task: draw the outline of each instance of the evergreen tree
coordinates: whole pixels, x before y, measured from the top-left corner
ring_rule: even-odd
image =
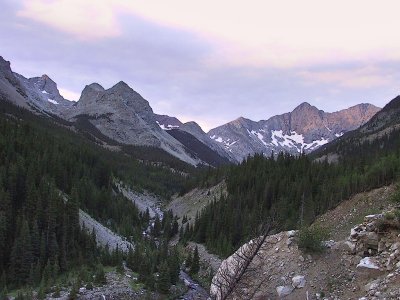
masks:
[[[167,294],[169,291],[171,283],[170,271],[167,263],[166,262],[162,262],[160,266],[159,275],[157,284],[158,290],[162,293]]]
[[[200,260],[199,255],[198,248],[196,245],[194,252],[190,268],[190,273],[193,274],[197,274],[200,269]]]

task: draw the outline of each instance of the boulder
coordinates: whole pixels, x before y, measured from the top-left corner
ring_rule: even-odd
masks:
[[[400,242],[397,242],[393,244],[392,245],[390,248],[390,250],[395,251],[400,249]]]
[[[357,245],[352,242],[348,241],[347,240],[344,244],[344,249],[351,254],[355,254],[356,246]]]
[[[373,278],[377,276],[381,275],[381,271],[379,267],[373,258],[369,257],[364,257],[366,258],[362,258],[356,268],[358,273],[360,277],[369,278]]]
[[[361,259],[359,265],[358,263],[357,268],[375,269],[379,270],[379,267],[374,260],[370,257],[366,257]]]
[[[367,249],[379,250],[378,249],[379,238],[378,235],[374,232],[369,232],[365,235],[364,240],[364,244]]]
[[[292,286],[295,288],[302,288],[304,287],[306,283],[305,276],[299,275],[292,277]]]

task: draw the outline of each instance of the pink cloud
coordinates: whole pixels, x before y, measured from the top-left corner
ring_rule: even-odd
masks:
[[[371,88],[377,87],[390,86],[395,84],[395,80],[393,75],[385,73],[378,68],[374,67],[361,67],[363,68],[358,68],[347,70],[319,71],[303,71],[298,73],[298,77],[299,76],[304,79],[306,84],[318,84],[322,83],[329,84],[333,84],[341,87],[350,88]]]
[[[45,24],[56,29],[70,34],[80,39],[87,40],[115,37],[121,34],[121,30],[117,20],[116,7],[111,1],[97,0],[98,1],[88,0],[83,1],[77,0],[59,0],[55,1],[43,0],[24,0],[21,9],[17,12],[17,16]]]

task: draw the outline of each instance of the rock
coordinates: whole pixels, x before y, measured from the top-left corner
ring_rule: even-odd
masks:
[[[360,277],[371,278],[375,277],[380,275],[381,273],[380,269],[375,260],[370,257],[364,257],[366,258],[362,258],[356,268]]]
[[[278,297],[281,298],[286,296],[290,294],[291,294],[294,289],[292,286],[279,286],[276,288],[277,294],[278,292]]]
[[[329,240],[327,241],[323,241],[323,245],[327,248],[331,248],[335,245],[335,241],[333,240]]]
[[[400,249],[400,242],[397,242],[393,244],[390,248],[390,250],[395,251]]]
[[[352,236],[353,238],[358,236],[358,230],[357,232],[355,228],[352,228],[350,234],[351,238]]]
[[[378,245],[379,239],[378,235],[374,232],[369,232],[365,235],[364,240],[364,244],[367,249],[371,249],[378,250]]]
[[[366,258],[361,259],[359,265],[358,263],[357,268],[377,269],[378,271],[379,269],[379,268],[374,260],[369,257],[364,257]]]
[[[386,248],[385,243],[385,241],[379,241],[378,246],[378,251],[379,253],[383,252]]]
[[[356,246],[357,245],[349,241],[346,241],[344,244],[345,248],[344,246],[344,249],[351,254],[355,254]]]
[[[367,223],[372,221],[375,220],[379,219],[383,217],[383,214],[375,214],[373,215],[368,215],[364,217],[364,222],[368,222]]]
[[[297,231],[295,230],[290,230],[292,231],[287,231],[287,237],[290,238],[294,237],[295,236]]]
[[[367,292],[372,290],[376,290],[378,287],[380,282],[379,280],[375,280],[371,282],[370,282],[364,286],[364,290]]]
[[[292,286],[295,288],[302,288],[304,287],[306,283],[305,276],[299,275],[292,277]]]
[[[303,256],[300,256],[299,259],[301,262],[304,262],[305,260]]]

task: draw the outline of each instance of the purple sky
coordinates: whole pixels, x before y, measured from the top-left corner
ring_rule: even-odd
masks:
[[[255,0],[251,1],[203,1],[171,0],[167,1],[47,0],[2,0],[0,15],[0,55],[11,61],[13,70],[27,77],[47,74],[57,82],[62,94],[68,99],[77,100],[85,85],[97,82],[108,88],[122,79],[149,101],[155,112],[175,116],[184,121],[194,120],[207,130],[242,116],[255,120],[266,119],[273,115],[290,111],[301,102],[306,101],[326,111],[336,111],[366,101],[382,107],[399,93],[400,41],[396,30],[400,28],[399,1],[322,1],[318,0],[290,1]]]

